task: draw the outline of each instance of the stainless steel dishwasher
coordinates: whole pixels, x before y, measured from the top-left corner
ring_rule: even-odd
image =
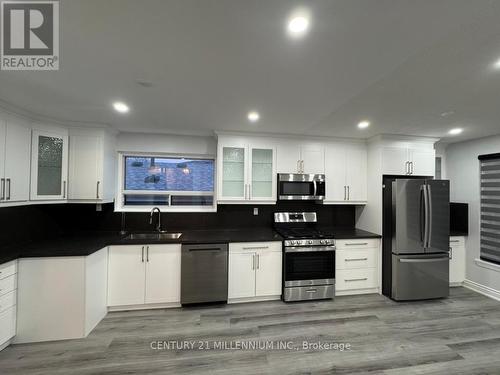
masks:
[[[181,304],[205,303],[210,302],[226,302],[228,291],[228,244],[197,244],[195,245],[182,245],[181,266]]]

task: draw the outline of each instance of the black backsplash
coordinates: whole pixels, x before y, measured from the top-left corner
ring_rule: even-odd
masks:
[[[119,231],[121,227],[121,220],[122,214],[114,211],[114,204],[102,204],[102,211],[96,211],[96,204],[51,204],[0,208],[0,246],[8,245],[22,241],[55,237],[75,232],[90,231]],[[222,229],[260,227],[273,227],[273,212],[315,211],[318,215],[318,221],[320,225],[334,227],[355,227],[355,206],[331,205],[323,205],[312,202],[293,202],[287,201],[272,205],[219,205],[217,213],[162,213],[162,228],[170,230],[195,229]],[[125,231],[148,231],[153,229],[149,222],[149,213],[125,213]],[[253,216],[253,210],[256,206],[259,210],[259,216]]]

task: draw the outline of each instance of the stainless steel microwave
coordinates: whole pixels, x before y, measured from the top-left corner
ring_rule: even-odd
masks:
[[[278,174],[278,200],[324,200],[325,194],[325,175],[321,174]]]

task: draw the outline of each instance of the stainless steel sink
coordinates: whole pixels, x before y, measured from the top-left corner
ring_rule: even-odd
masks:
[[[178,239],[182,236],[182,232],[158,232],[156,233],[133,233],[127,236],[125,239],[132,240],[159,240]]]

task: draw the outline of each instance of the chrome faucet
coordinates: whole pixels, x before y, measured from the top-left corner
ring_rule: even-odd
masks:
[[[157,213],[158,211],[158,218],[156,227],[156,231],[161,232],[161,212],[159,208],[157,207],[153,207],[150,214],[150,220],[149,222],[152,226],[153,222],[153,218],[155,210]]]

